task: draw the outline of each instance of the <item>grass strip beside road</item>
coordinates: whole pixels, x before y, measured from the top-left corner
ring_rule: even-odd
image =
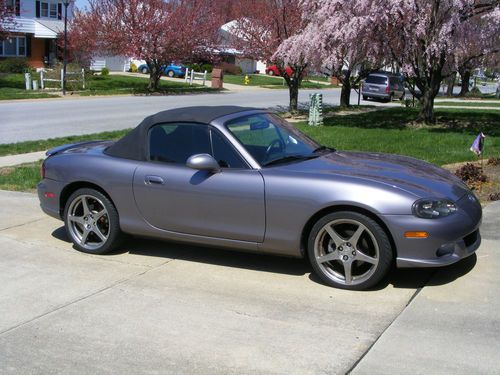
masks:
[[[57,138],[53,138],[45,140],[29,141],[7,144],[0,144],[0,156],[13,155],[34,152],[39,151],[43,151],[65,144],[88,141],[95,140],[116,140],[122,137],[131,130],[127,129],[125,130],[112,131],[83,135],[79,135]]]
[[[20,166],[0,168],[0,189],[3,190],[20,191],[33,192],[41,178],[40,175],[40,168],[42,161],[37,162],[19,165]]]
[[[266,88],[279,89],[288,89],[288,87],[284,81],[282,77],[271,76],[260,74],[236,75],[225,74],[224,77],[224,83],[234,84],[239,85],[245,85],[245,77],[248,76],[249,80],[248,86],[258,86]],[[311,82],[306,79],[302,81],[300,88],[305,89],[322,89],[331,88],[334,86],[319,83]]]

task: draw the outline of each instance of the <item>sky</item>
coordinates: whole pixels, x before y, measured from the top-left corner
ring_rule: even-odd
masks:
[[[86,0],[76,0],[76,6],[81,9],[83,9],[88,3],[88,1]]]

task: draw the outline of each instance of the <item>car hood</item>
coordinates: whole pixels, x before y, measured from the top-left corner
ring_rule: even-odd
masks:
[[[292,163],[280,166],[286,170],[323,175],[339,175],[371,181],[391,186],[405,191],[421,198],[427,197],[446,198],[456,201],[469,192],[467,186],[457,177],[445,170],[429,163],[416,159],[399,155],[375,153],[335,151],[317,158],[298,163]]]

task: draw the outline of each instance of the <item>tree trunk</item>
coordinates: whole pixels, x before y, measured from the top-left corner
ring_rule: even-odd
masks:
[[[465,96],[469,91],[469,85],[471,74],[472,73],[468,70],[467,70],[462,73],[461,74],[461,80],[462,78],[461,86],[461,90],[459,94],[459,96]]]
[[[350,106],[351,86],[350,77],[351,73],[349,69],[345,74],[342,81],[341,95],[340,98],[340,106],[342,107],[346,107]]]
[[[453,91],[456,79],[456,74],[453,74],[448,78],[447,83],[447,90],[446,95],[450,97],[454,96],[453,95]]]
[[[161,68],[159,64],[152,62],[147,64],[149,69],[150,74],[148,86],[148,91],[153,92],[158,90],[159,81],[162,74]]]
[[[427,89],[423,94],[420,100],[421,109],[417,118],[417,122],[422,122],[428,124],[432,124],[435,122],[434,113],[433,111],[435,94],[434,94],[432,89]]]
[[[294,114],[298,113],[298,102],[299,84],[300,84],[299,80],[291,78],[289,84],[289,107],[290,113]]]

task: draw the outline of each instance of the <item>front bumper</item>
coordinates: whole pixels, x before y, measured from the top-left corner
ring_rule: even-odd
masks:
[[[477,250],[481,243],[480,228],[482,217],[482,210],[479,202],[468,194],[457,202],[458,211],[454,214],[440,219],[423,219],[410,215],[385,215],[381,217],[386,223],[392,234],[396,247],[397,254],[396,261],[397,267],[436,267],[449,265],[469,256]],[[429,234],[428,238],[418,239],[404,237],[405,231],[424,231]]]

